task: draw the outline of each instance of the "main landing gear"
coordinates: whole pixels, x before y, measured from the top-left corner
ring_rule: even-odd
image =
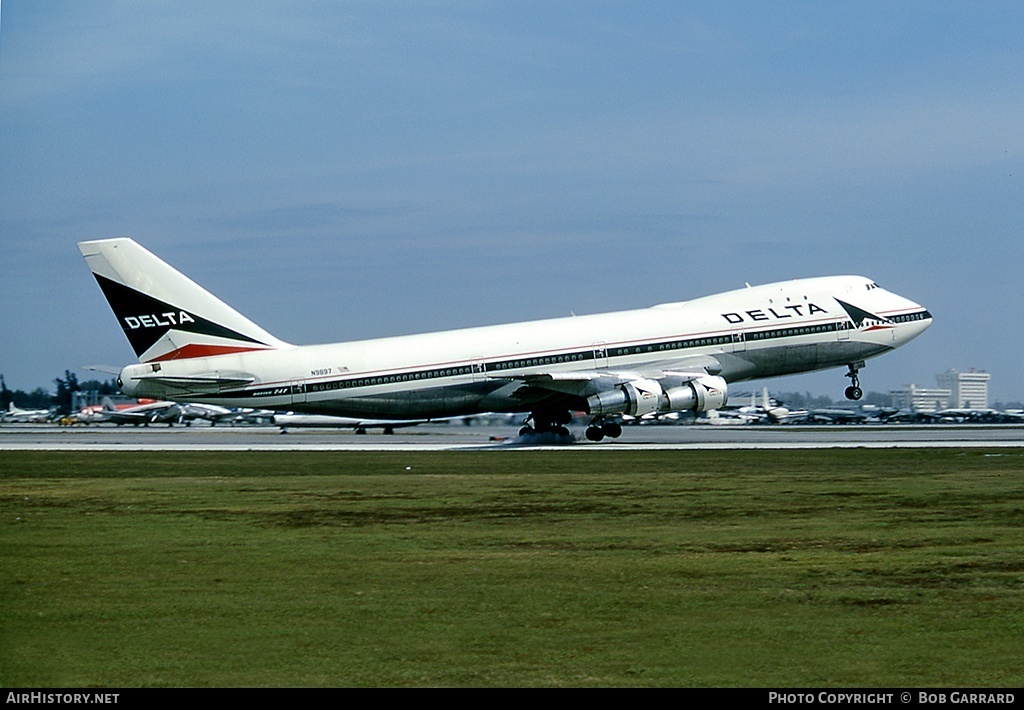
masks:
[[[622,433],[622,428],[620,424],[613,420],[606,420],[601,416],[592,421],[586,430],[585,435],[587,439],[594,442],[598,442],[606,437],[613,438],[618,438]]]
[[[572,412],[557,410],[539,410],[531,413],[527,420],[533,422],[533,426],[525,425],[520,430],[518,435],[522,438],[534,438],[546,435],[558,438],[571,438],[571,434],[567,426],[572,420]]]
[[[860,369],[864,363],[852,363],[848,365],[849,369],[845,376],[851,379],[851,385],[845,389],[845,395],[847,399],[854,401],[858,401],[863,397],[863,392],[861,388],[858,374]]]
[[[526,421],[532,425],[527,424],[519,430],[519,438],[526,443],[557,444],[572,443],[574,439],[567,426],[572,420],[572,412],[560,410],[542,410],[532,412]],[[622,433],[622,425],[614,419],[598,416],[590,423],[584,434],[589,441],[598,442],[606,438],[618,438]]]

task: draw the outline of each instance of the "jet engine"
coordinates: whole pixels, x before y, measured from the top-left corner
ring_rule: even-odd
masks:
[[[727,401],[727,384],[723,377],[704,375],[667,388],[660,381],[649,379],[632,380],[607,391],[594,394],[587,398],[589,413],[593,415],[624,414],[640,417],[648,414],[691,410],[700,412],[721,408]]]

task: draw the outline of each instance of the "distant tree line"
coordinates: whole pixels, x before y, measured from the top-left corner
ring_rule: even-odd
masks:
[[[50,392],[40,386],[29,392],[9,389],[3,375],[0,373],[0,409],[6,411],[12,401],[18,408],[29,409],[53,408],[59,413],[66,414],[71,412],[75,392],[95,391],[101,396],[118,394],[119,390],[115,380],[104,381],[92,380],[80,382],[75,374],[66,370],[63,377],[54,378],[55,392]]]

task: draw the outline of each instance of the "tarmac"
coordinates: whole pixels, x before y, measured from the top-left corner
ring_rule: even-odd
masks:
[[[62,427],[54,425],[0,424],[0,451],[305,451],[444,451],[467,450],[659,450],[867,448],[1024,448],[1024,426],[952,425],[905,426],[897,425],[798,426],[794,425],[758,426],[637,425],[625,427],[621,438],[595,443],[584,440],[582,427],[571,427],[572,436],[564,441],[518,439],[518,427],[503,425],[467,425],[457,424],[427,424],[398,430],[393,434],[372,433],[360,434],[344,429],[289,429],[286,433],[276,426],[175,426],[157,425],[134,427],[106,425]]]

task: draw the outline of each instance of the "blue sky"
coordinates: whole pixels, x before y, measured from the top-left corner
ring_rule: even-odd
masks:
[[[949,368],[989,370],[995,399],[1024,401],[1021,228],[1024,212],[1024,6],[1014,2],[702,3],[660,2],[106,2],[3,0],[0,13],[0,369],[12,389],[47,386],[65,370],[96,363],[123,365],[134,358],[74,244],[83,239],[130,235],[279,337],[295,343],[327,342],[637,307],[802,276],[858,272],[929,307],[937,321],[924,336],[900,351],[871,362],[861,375],[865,390],[885,391],[910,382],[933,387],[935,374]],[[771,387],[840,396],[846,378],[840,370],[777,380]]]

